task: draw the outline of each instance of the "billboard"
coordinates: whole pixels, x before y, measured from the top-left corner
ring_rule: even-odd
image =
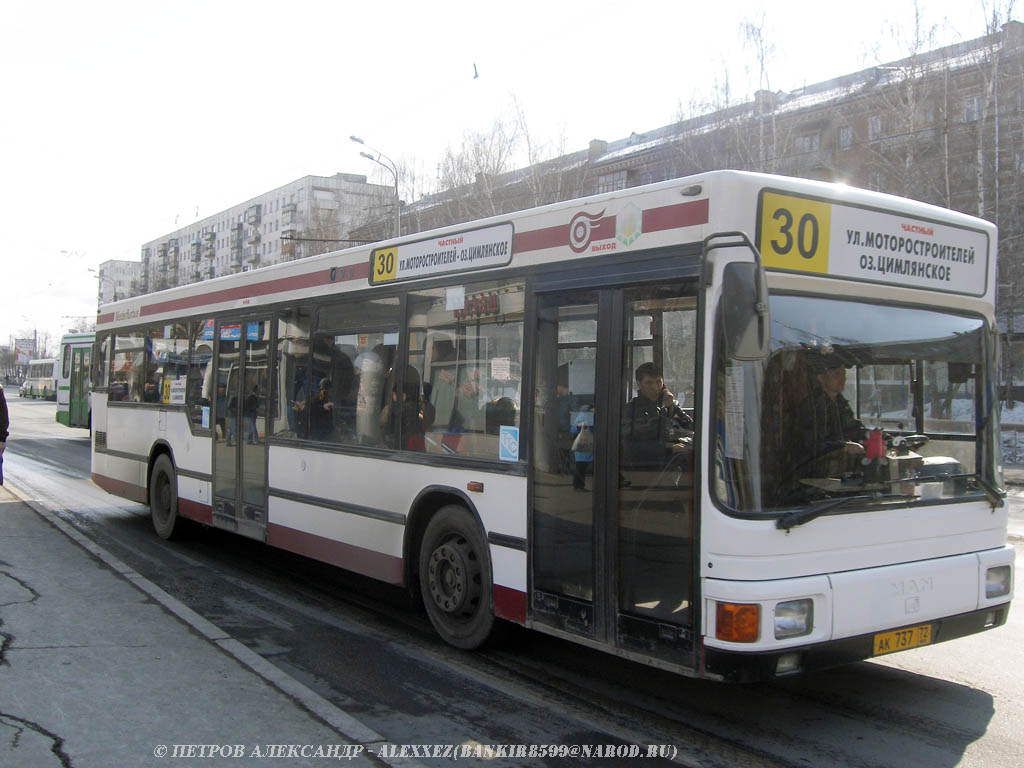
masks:
[[[15,344],[16,364],[21,365],[27,365],[34,354],[35,348],[35,338],[27,338],[25,339],[15,339]]]

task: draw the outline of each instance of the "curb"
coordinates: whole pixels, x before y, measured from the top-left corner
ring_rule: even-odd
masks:
[[[170,613],[204,637],[220,650],[233,658],[354,744],[363,746],[366,750],[365,754],[383,764],[397,768],[427,768],[424,764],[412,758],[379,758],[380,749],[370,752],[371,748],[388,743],[386,738],[287,674],[147,579],[118,558],[105,550],[38,501],[31,498],[5,478],[5,488],[47,522],[123,578],[162,606]]]

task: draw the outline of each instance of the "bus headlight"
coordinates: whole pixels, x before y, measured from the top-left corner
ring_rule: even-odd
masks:
[[[988,599],[999,597],[1009,594],[1010,588],[1010,576],[1011,570],[1009,565],[1003,565],[987,569],[986,573],[985,594]]]
[[[774,635],[776,639],[785,639],[810,634],[813,628],[813,601],[809,598],[776,603],[774,615]]]

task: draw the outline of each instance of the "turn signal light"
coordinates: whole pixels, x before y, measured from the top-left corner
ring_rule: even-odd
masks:
[[[736,604],[716,602],[716,638],[723,641],[747,643],[757,642],[759,635],[760,613],[760,606],[756,604]]]

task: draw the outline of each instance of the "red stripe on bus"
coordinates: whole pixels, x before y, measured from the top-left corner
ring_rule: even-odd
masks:
[[[494,585],[492,590],[495,616],[523,625],[526,621],[527,605],[527,597],[524,592],[500,585]]]
[[[337,283],[366,279],[369,274],[369,262],[359,263],[331,268],[323,267],[313,272],[282,278],[274,279],[239,287],[212,291],[208,293],[167,300],[140,307],[140,317],[184,310],[202,306],[291,291]],[[97,323],[113,322],[117,318],[113,312],[97,316]]]
[[[136,502],[144,504],[148,503],[148,496],[146,488],[95,473],[91,473],[91,479],[96,485],[110,493]]]
[[[644,210],[642,214],[642,232],[647,233],[708,223],[709,216],[709,199],[704,199]],[[523,232],[515,232],[513,246],[514,252],[518,253],[570,245],[570,228],[567,224]],[[603,217],[594,225],[593,235],[588,242],[611,238],[615,236],[614,228],[616,217],[612,215]]]
[[[703,199],[678,204],[645,210],[642,215],[642,229],[643,233],[659,231],[707,223],[709,218],[709,199]]]
[[[563,246],[567,245],[569,241],[569,225],[566,224],[532,231],[515,233],[513,241],[513,252],[517,253]]]
[[[402,558],[383,554],[277,524],[269,523],[267,527],[267,544],[283,549],[393,584],[403,584]]]
[[[201,523],[209,525],[212,524],[212,506],[187,499],[178,498],[178,510],[183,516]]]

